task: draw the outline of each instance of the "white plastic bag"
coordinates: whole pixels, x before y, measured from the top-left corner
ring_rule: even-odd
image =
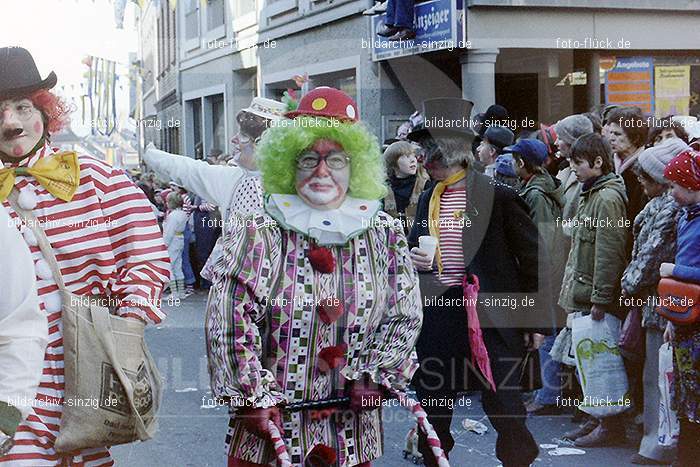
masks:
[[[579,409],[595,417],[604,417],[618,414],[630,408],[631,400],[628,383],[623,360],[617,345],[620,332],[620,321],[613,316],[606,313],[604,319],[600,321],[593,321],[590,316],[574,318],[572,328],[572,345],[584,398],[580,402]]]
[[[670,343],[664,343],[659,350],[659,379],[658,384],[660,393],[659,406],[659,414],[658,441],[661,446],[667,446],[671,447],[676,445],[679,437],[679,422],[676,413],[671,407],[671,383],[673,379],[673,350]]]

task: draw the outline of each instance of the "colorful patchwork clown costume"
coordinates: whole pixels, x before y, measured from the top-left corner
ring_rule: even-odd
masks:
[[[268,465],[276,456],[266,428],[269,419],[280,426],[293,465],[366,465],[383,454],[383,440],[380,402],[388,389],[404,390],[417,366],[411,355],[422,321],[418,284],[401,224],[380,210],[380,201],[387,192],[378,142],[358,120],[357,105],[348,95],[333,88],[321,87],[306,94],[291,119],[264,132],[257,154],[265,192],[265,212],[247,216],[224,242],[225,268],[217,271],[207,313],[206,326],[212,393],[235,408],[228,436],[230,466]],[[323,411],[285,411],[285,404],[322,400],[349,395],[351,405]]]

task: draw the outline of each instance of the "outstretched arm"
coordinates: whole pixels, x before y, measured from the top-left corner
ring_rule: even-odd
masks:
[[[145,163],[160,177],[181,185],[189,191],[222,208],[222,210],[227,208],[237,183],[244,175],[245,171],[237,167],[210,165],[205,161],[197,160],[184,156],[168,153],[157,149],[152,144],[147,147],[143,157]]]

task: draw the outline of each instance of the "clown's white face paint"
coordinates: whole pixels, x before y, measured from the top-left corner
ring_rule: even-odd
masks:
[[[306,152],[315,153],[321,158],[319,165],[312,169],[297,168],[296,177],[296,189],[299,196],[304,202],[314,208],[327,210],[338,208],[346,198],[350,177],[350,165],[337,169],[330,169],[324,159],[331,154],[345,154],[342,147],[336,142],[323,139],[318,141]]]
[[[20,159],[27,155],[36,145],[42,137],[44,130],[44,126],[41,113],[33,104],[30,99],[25,98],[0,101],[0,152],[1,152],[12,158]]]
[[[235,163],[239,166],[249,170],[257,171],[257,163],[255,157],[256,141],[250,137],[240,132],[232,138],[234,156],[233,158]]]

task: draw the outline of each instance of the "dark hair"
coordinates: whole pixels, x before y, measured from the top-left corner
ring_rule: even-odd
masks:
[[[602,106],[600,113],[601,118],[604,126],[605,125],[609,123],[610,123],[609,118],[610,113],[614,110],[620,108],[622,108],[622,106],[615,104],[608,104],[610,105],[606,105]]]
[[[254,139],[260,138],[264,131],[269,128],[271,120],[265,118],[246,111],[240,111],[236,117],[237,122],[241,131],[250,137]]]
[[[602,120],[598,114],[594,112],[589,112],[581,114],[590,120],[593,126],[594,133],[595,132],[600,134],[602,131]]]
[[[522,157],[520,153],[513,152],[512,155],[515,160],[519,160],[523,162],[523,167],[529,174],[545,173],[545,169],[541,166],[534,165],[526,159]]]
[[[686,131],[680,123],[672,120],[670,116],[654,121],[658,124],[649,128],[646,145],[649,147],[653,146],[657,137],[665,130],[673,130],[675,135],[687,144],[688,142],[688,135]]]
[[[596,158],[600,157],[602,161],[601,169],[603,175],[613,172],[614,169],[612,161],[612,150],[608,142],[600,135],[596,133],[590,133],[580,136],[573,144],[571,150],[571,159],[577,162],[584,160],[588,162],[589,167],[593,167]]]
[[[637,107],[620,107],[612,110],[607,116],[606,123],[619,125],[622,130],[634,146],[639,147],[644,146],[647,140],[648,127],[642,113],[641,109]]]
[[[441,136],[436,138],[430,137],[419,140],[424,150],[425,161],[439,160],[445,168],[459,163],[466,167],[470,167],[473,161],[473,155],[471,151],[471,147],[465,139],[455,136]]]

